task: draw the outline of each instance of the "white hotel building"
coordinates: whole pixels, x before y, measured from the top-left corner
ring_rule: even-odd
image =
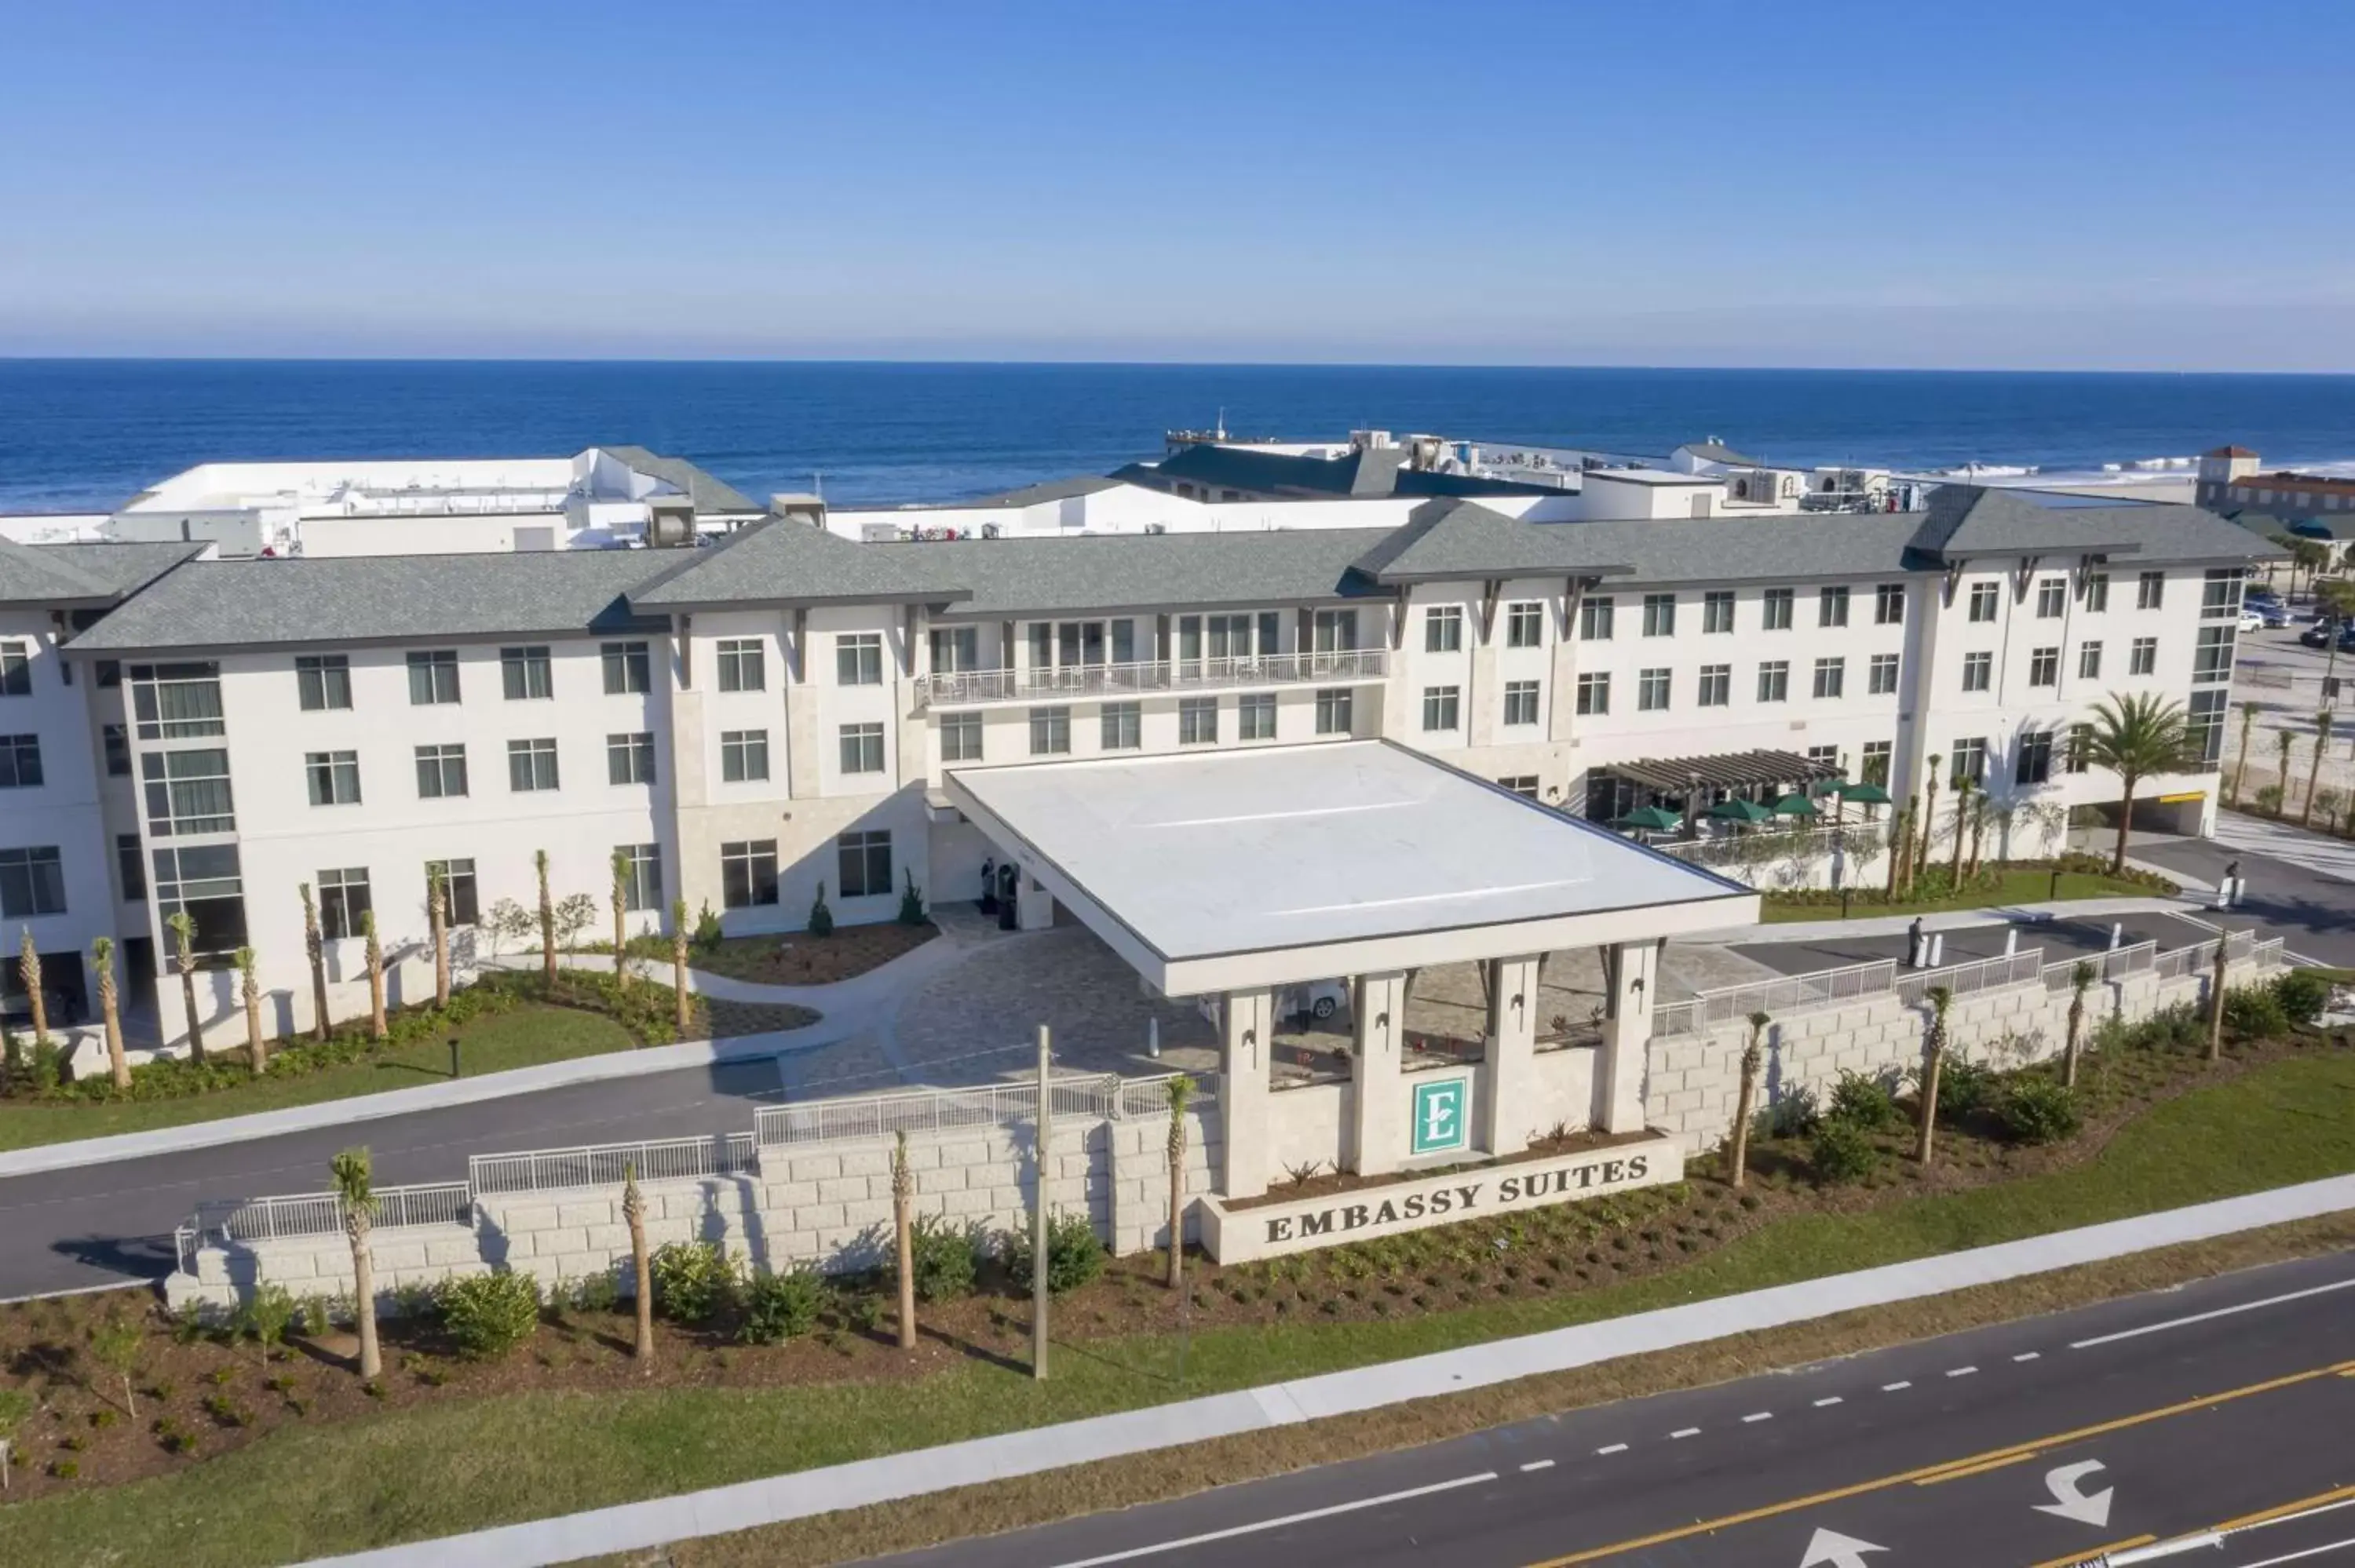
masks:
[[[604,895],[615,847],[637,861],[636,922],[656,928],[675,898],[716,909],[731,934],[799,929],[820,887],[841,921],[890,919],[909,880],[929,899],[970,900],[996,846],[961,816],[941,786],[948,771],[1070,758],[1384,739],[1587,817],[1701,788],[1763,794],[1838,773],[1915,791],[1934,756],[1975,773],[1997,797],[2088,806],[2115,800],[2115,779],[2075,770],[2068,735],[2101,697],[2147,691],[2186,705],[2217,754],[2243,572],[2269,546],[2194,507],[2047,504],[2018,493],[1944,488],[1925,511],[1532,524],[1464,500],[1429,500],[1398,527],[863,544],[780,516],[703,547],[211,560],[188,545],[0,546],[0,928],[12,953],[21,925],[80,1004],[89,940],[122,939],[134,1000],[151,993],[168,953],[164,916],[187,907],[214,954],[250,943],[282,1027],[310,1017],[298,884],[319,893],[340,1011],[364,1006],[357,913],[372,907],[396,965],[395,999],[425,989],[428,867],[453,874],[462,920],[535,895],[533,852],[549,853],[556,893]],[[2212,812],[2212,773],[2142,782],[2187,829]],[[231,1013],[230,977],[213,974],[212,1011]],[[168,987],[159,1027],[181,1033]]]

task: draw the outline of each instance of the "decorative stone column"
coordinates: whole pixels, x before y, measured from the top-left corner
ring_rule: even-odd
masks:
[[[1527,1148],[1532,1132],[1530,1107],[1537,1101],[1534,1043],[1540,954],[1486,961],[1488,1003],[1477,1127],[1479,1144],[1494,1156],[1516,1153]]]
[[[1221,1195],[1230,1200],[1261,1197],[1266,1191],[1273,1158],[1270,1120],[1270,1053],[1273,1007],[1273,992],[1263,990],[1226,992],[1220,1005],[1221,1052],[1219,1104],[1223,1147],[1224,1183]]]
[[[1352,1057],[1353,1097],[1344,1156],[1350,1169],[1362,1175],[1386,1174],[1402,1167],[1410,1143],[1410,1107],[1402,1071],[1402,1045],[1407,976],[1402,970],[1359,976],[1353,998],[1354,1048]]]
[[[1604,1044],[1596,1079],[1596,1124],[1601,1130],[1614,1133],[1643,1130],[1645,1124],[1643,1088],[1662,942],[1612,944],[1602,951],[1607,1006]]]

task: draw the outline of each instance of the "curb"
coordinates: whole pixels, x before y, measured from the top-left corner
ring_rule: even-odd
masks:
[[[805,1518],[1000,1479],[1399,1404],[1798,1322],[2354,1209],[2355,1176],[2342,1176],[2170,1211],[1319,1376],[453,1536],[314,1561],[308,1568],[537,1568]]]

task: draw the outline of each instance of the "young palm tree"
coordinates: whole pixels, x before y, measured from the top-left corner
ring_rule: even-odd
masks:
[[[449,912],[448,880],[446,871],[432,878],[429,892],[429,919],[433,956],[436,1006],[447,1008],[451,994],[451,969],[448,919]]]
[[[2071,1088],[2075,1088],[2078,1077],[2087,993],[2098,976],[2093,962],[2080,959],[2073,967],[2071,972],[2072,1001],[2068,1012],[2062,1070],[2063,1085]]]
[[[323,936],[316,906],[310,885],[306,883],[297,885],[303,906],[305,948],[311,972],[314,1010],[314,1038],[322,1043],[327,1039],[330,1022]]]
[[[369,986],[371,1037],[378,1042],[389,1038],[389,1026],[386,1012],[386,984],[383,951],[373,908],[362,911],[361,925],[365,941],[365,959]]]
[[[363,1146],[338,1152],[331,1160],[332,1185],[339,1200],[353,1260],[355,1316],[359,1343],[359,1373],[365,1379],[376,1378],[381,1372],[373,1277],[370,1233],[376,1203],[369,1151]]]
[[[2226,935],[2220,928],[2212,964],[2209,999],[2209,1032],[2205,1059],[2211,1065],[2220,1061],[2222,1054],[2222,1032],[2226,995],[2228,961]]]
[[[634,1165],[625,1166],[625,1182],[622,1211],[629,1231],[634,1267],[635,1329],[634,1357],[645,1372],[651,1372],[654,1352],[652,1319],[653,1294],[649,1253],[645,1225],[645,1209],[644,1196],[635,1181]]]
[[[1763,1034],[1772,1017],[1763,1011],[1749,1014],[1750,1034],[1740,1062],[1741,1078],[1730,1153],[1731,1184],[1737,1190],[1746,1186],[1748,1145],[1754,1115],[1758,1077],[1764,1065]]]
[[[538,887],[538,921],[543,953],[543,977],[546,987],[552,992],[557,983],[557,951],[554,908],[550,889],[549,857],[544,850],[534,852]]]
[[[2307,782],[2305,798],[2299,821],[2302,826],[2310,824],[2315,809],[2319,768],[2333,728],[2333,714],[2326,708],[2315,715],[2316,736]]]
[[[681,897],[675,900],[672,908],[674,979],[676,1027],[682,1039],[686,1038],[692,1023],[687,980],[689,950],[687,900]]]
[[[611,885],[610,895],[614,957],[614,971],[618,989],[627,989],[629,979],[625,952],[627,938],[625,916],[628,886],[632,871],[632,862],[626,852],[617,847],[611,855]]]
[[[2118,774],[2121,785],[2121,800],[2111,869],[2114,874],[2123,872],[2130,837],[2132,807],[2136,787],[2143,779],[2193,766],[2194,741],[2181,705],[2152,694],[2105,698],[2096,705],[2084,754],[2090,763]]]
[[[1187,1122],[1188,1109],[1195,1086],[1191,1077],[1180,1073],[1166,1081],[1169,1119],[1167,1146],[1169,1192],[1167,1285],[1172,1291],[1182,1289],[1183,1242],[1183,1219],[1187,1198],[1185,1179],[1188,1139]]]
[[[1988,794],[1983,789],[1975,795],[1972,803],[1969,853],[1966,868],[1966,875],[1976,880],[1980,869],[1986,832],[1991,810]]]
[[[1946,1042],[1948,1012],[1954,997],[1950,987],[1932,987],[1926,994],[1934,1011],[1924,1051],[1924,1062],[1921,1079],[1920,1115],[1916,1153],[1918,1162],[1927,1168],[1934,1159],[1934,1135]]]
[[[235,962],[240,974],[241,999],[245,1013],[250,1069],[257,1076],[266,1069],[266,1045],[263,1033],[261,993],[258,982],[256,954],[250,947],[240,947],[236,950]]]
[[[1953,842],[1950,869],[1950,885],[1958,892],[1962,885],[1966,832],[1966,828],[1977,783],[1967,774],[1955,779],[1953,815]]]
[[[2290,772],[2293,749],[2296,739],[2296,733],[2285,727],[2276,730],[2277,759],[2276,800],[2274,808],[2274,814],[2278,818],[2285,815],[2287,802],[2286,787]]]
[[[113,1087],[128,1092],[132,1081],[124,1050],[113,961],[115,945],[112,938],[101,937],[92,941],[92,959],[98,972],[97,981],[102,1013],[104,1035]]]
[[[45,1049],[48,1044],[47,1004],[42,983],[42,965],[28,926],[20,928],[19,972],[29,1000],[34,1042],[37,1049]]]
[[[194,977],[197,966],[194,947],[196,925],[193,917],[184,909],[174,913],[164,922],[175,939],[175,965],[180,979],[192,1061],[198,1066],[206,1065],[207,1057],[199,1014]]]
[[[1912,804],[1910,800],[1900,804],[1894,809],[1890,832],[1889,862],[1885,895],[1891,903],[1896,899],[1902,878],[1911,842],[1911,821]]]
[[[2244,700],[2239,705],[2242,721],[2236,763],[2231,782],[2230,803],[2239,807],[2245,781],[2249,747],[2254,722],[2262,710],[2262,705],[2253,700]]]
[[[1906,885],[1909,894],[1929,853],[1935,817],[1935,803],[1938,788],[1937,779],[1944,767],[1944,756],[1934,754],[1927,759],[1924,795],[1925,804],[1918,824],[1919,847],[1908,869]]]
[[[914,1175],[909,1160],[906,1132],[897,1131],[890,1169],[898,1296],[898,1345],[904,1350],[915,1349],[917,1341],[914,1270],[912,1238],[912,1202],[915,1192]]]

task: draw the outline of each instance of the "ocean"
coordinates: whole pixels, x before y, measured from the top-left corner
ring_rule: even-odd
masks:
[[[1297,440],[1337,438],[1360,427],[1651,454],[1710,435],[1767,461],[1804,466],[1838,461],[1935,470],[1969,462],[2073,472],[2194,453],[2227,440],[2257,449],[2270,465],[2339,463],[2355,457],[2355,376],[1662,369],[759,362],[417,362],[0,360],[0,512],[111,510],[144,486],[199,461],[232,460],[563,455],[600,443],[634,443],[694,461],[752,495],[816,487],[838,505],[951,500],[1109,468],[1160,453],[1163,430],[1224,422],[1231,433]]]

